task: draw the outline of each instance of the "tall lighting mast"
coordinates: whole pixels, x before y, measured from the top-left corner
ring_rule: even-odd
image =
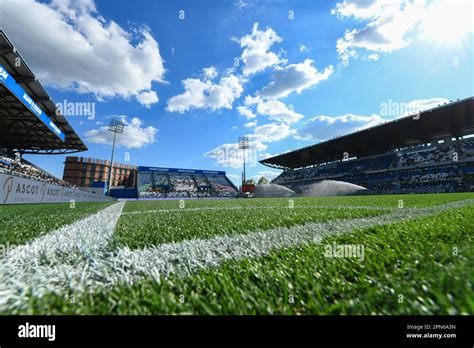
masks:
[[[242,184],[242,188],[246,181],[246,165],[245,154],[245,150],[249,148],[249,141],[248,137],[244,137],[246,136],[242,137],[239,137],[238,141],[239,149],[242,149],[243,153],[243,167]]]
[[[107,193],[110,195],[111,186],[112,182],[112,176],[113,166],[114,156],[116,137],[117,134],[121,134],[124,132],[124,128],[125,124],[121,121],[117,119],[112,119],[109,125],[108,130],[114,133],[113,140],[112,152],[111,157],[110,168],[108,178],[108,184]]]

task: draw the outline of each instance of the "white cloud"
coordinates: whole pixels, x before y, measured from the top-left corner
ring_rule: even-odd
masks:
[[[244,100],[245,105],[249,106],[253,105],[257,105],[262,102],[262,100],[259,96],[255,96],[247,95]]]
[[[228,143],[219,146],[215,148],[208,152],[204,153],[204,156],[210,158],[215,159],[217,164],[224,167],[238,168],[242,167],[243,163],[243,154],[241,149],[239,149],[238,143]],[[259,151],[263,151],[267,149],[267,145],[264,144],[259,141],[249,141],[249,150],[246,151],[247,155],[247,163],[252,162],[251,165],[256,165],[257,160],[256,155]]]
[[[262,100],[257,106],[258,113],[264,115],[268,115],[270,119],[282,122],[289,124],[294,123],[304,117],[303,115],[295,112],[284,104],[283,102],[276,100]]]
[[[310,51],[307,46],[303,45],[300,45],[299,51],[302,52],[309,53]]]
[[[287,96],[293,92],[297,92],[299,94],[304,90],[328,78],[333,73],[333,67],[331,66],[326,67],[323,72],[319,72],[313,65],[313,61],[307,58],[303,63],[295,64],[291,64],[282,68],[283,67],[276,67],[274,73],[273,81],[267,86],[263,88],[259,95],[265,98],[281,98]]]
[[[189,78],[182,81],[185,92],[179,95],[171,97],[168,101],[166,109],[171,112],[185,112],[192,108],[201,109],[209,109],[213,111],[223,108],[232,109],[232,105],[235,99],[239,98],[243,90],[242,81],[236,76],[231,74],[220,79],[218,83],[213,83],[212,81]]]
[[[379,55],[377,54],[370,54],[367,58],[368,60],[377,61],[379,59]]]
[[[157,103],[159,100],[157,95],[155,91],[147,91],[140,93],[137,97],[137,99],[140,103],[148,108],[150,108],[151,104]]]
[[[348,114],[340,116],[316,116],[304,122],[303,126],[296,131],[295,139],[302,140],[321,141],[348,134],[364,129],[372,127],[392,119],[398,118],[413,114],[417,112],[431,109],[449,102],[447,98],[434,98],[413,100],[408,102],[397,102],[389,100],[380,104],[380,115],[374,114],[368,116]]]
[[[241,59],[244,64],[244,68],[243,71],[244,75],[250,75],[264,70],[267,68],[283,62],[274,52],[269,51],[271,46],[275,43],[281,42],[282,40],[273,29],[268,28],[264,31],[258,30],[258,23],[255,23],[252,30],[252,33],[236,40],[244,48]]]
[[[295,134],[295,131],[290,128],[287,124],[283,123],[272,123],[259,126],[254,129],[254,133],[248,135],[249,139],[263,143],[268,142],[273,142],[281,140],[291,135]]]
[[[418,111],[422,111],[431,109],[448,102],[447,98],[430,98],[428,99],[419,99],[406,102],[397,102],[389,100],[380,104],[380,115],[374,114],[367,116],[348,114],[340,116],[316,116],[306,121],[296,132],[295,139],[302,140],[321,141],[348,134],[364,129],[372,127],[387,121],[389,119],[393,119],[411,115]]]
[[[257,125],[257,121],[251,121],[253,122],[248,122],[243,125],[247,128],[251,128],[256,126]]]
[[[426,10],[427,2],[424,0],[385,0],[381,1],[367,0],[360,1],[350,0],[345,0],[336,5],[332,12],[340,18],[351,17],[358,20],[364,20],[368,22],[363,28],[350,30],[346,30],[344,37],[337,40],[336,48],[340,57],[346,64],[350,58],[357,58],[360,52],[379,53],[389,53],[400,49],[409,45],[413,38],[414,29],[416,29],[422,19]]]
[[[398,10],[402,1],[400,0],[345,0],[342,2],[337,3],[335,8],[331,10],[331,13],[338,16],[338,18],[352,17],[358,19],[368,19],[377,18],[383,15],[383,14],[388,15]]]
[[[289,124],[294,123],[303,118],[303,115],[295,112],[292,108],[292,106],[288,107],[283,102],[276,100],[271,99],[265,100],[259,97],[246,96],[245,103],[248,107],[256,105],[256,112],[260,115],[265,115],[269,117],[269,119],[282,122]]]
[[[123,134],[118,134],[116,138],[116,145],[128,148],[140,148],[155,141],[155,137],[158,131],[159,130],[151,126],[146,127],[142,127],[143,122],[140,118],[135,117],[130,120],[125,116],[120,116],[120,118],[125,125]],[[97,129],[91,129],[85,133],[85,139],[90,142],[96,144],[102,144],[111,145],[113,141],[113,133],[108,130],[108,126],[104,126]]]
[[[143,98],[143,93],[152,93],[152,82],[163,82],[165,70],[158,44],[147,27],[141,27],[130,32],[125,30],[115,22],[107,20],[98,13],[94,0],[80,1],[55,0],[50,4],[41,3],[30,0],[2,0],[0,4],[0,13],[2,13],[2,26],[42,82],[61,90],[70,90],[80,93],[92,93],[99,99],[112,97],[131,98]],[[144,98],[148,104],[150,99]]]
[[[275,156],[275,155],[268,153],[261,153],[260,155],[259,153],[259,158],[263,160],[264,159],[265,159]]]
[[[433,2],[426,11],[420,26],[420,38],[438,46],[448,44],[450,45],[461,46],[464,39],[470,34],[474,34],[474,27],[473,23],[474,13],[474,4],[472,0],[444,0]],[[469,39],[472,41],[472,37]]]
[[[235,99],[239,98],[243,90],[243,85],[247,80],[243,77],[236,77],[234,68],[228,69],[224,73],[226,77],[221,78],[217,84],[211,81],[218,76],[216,67],[213,66],[203,69],[203,79],[189,78],[182,81],[185,90],[184,93],[172,97],[168,100],[166,109],[171,112],[184,112],[192,108],[216,110],[222,108],[232,109],[232,105]],[[274,53],[269,51],[270,47],[276,42],[280,42],[281,38],[269,27],[264,31],[258,30],[258,23],[254,23],[252,33],[239,39],[232,39],[239,43],[244,49],[240,58],[244,64],[243,72],[244,76],[252,74],[279,63],[284,62]],[[238,106],[238,112],[248,119],[257,117],[250,109],[244,106]]]
[[[312,118],[305,122],[303,126],[299,129],[297,131],[295,138],[301,140],[306,140],[321,141],[331,139],[335,137],[348,134],[360,130],[374,126],[383,122],[384,121],[381,116],[374,114],[370,116],[353,115],[352,113],[340,116],[317,116]]]
[[[237,0],[233,3],[240,9],[238,10],[242,10],[246,8],[253,7],[254,5],[251,1]]]
[[[204,68],[203,71],[204,75],[206,79],[213,80],[218,75],[217,70],[214,66],[210,66],[212,67]]]
[[[360,28],[347,30],[342,38],[338,39],[336,47],[340,57],[346,64],[350,58],[356,58],[360,55],[370,60],[377,60],[380,53],[389,53],[408,46],[415,40],[427,40],[436,45],[458,45],[470,34],[474,33],[474,28],[472,20],[472,12],[474,8],[471,0],[441,0],[435,1],[419,0],[345,0],[338,3],[332,11],[338,18],[343,19],[348,17],[366,23]]]
[[[237,110],[239,113],[241,115],[249,119],[251,119],[257,117],[248,107],[244,106],[239,106],[238,105]]]

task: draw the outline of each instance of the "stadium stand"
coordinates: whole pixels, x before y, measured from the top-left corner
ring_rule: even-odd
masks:
[[[211,171],[187,169],[138,167],[138,187],[139,197],[147,199],[156,198],[231,198],[238,196],[238,190],[226,176],[224,172]]]
[[[226,176],[211,175],[207,178],[216,196],[227,197],[234,197],[236,192],[236,188],[231,184],[229,180]]]
[[[56,105],[26,63],[4,32],[0,28],[0,96],[1,100],[0,115],[0,146],[10,150],[17,149],[21,154],[36,153],[46,154],[71,153],[88,150],[85,145],[61,113],[57,112]]]
[[[0,184],[0,204],[19,203],[67,202],[73,199],[77,201],[89,201],[110,200],[109,197],[79,190],[74,186],[58,178],[23,158],[23,154],[61,154],[79,152],[88,149],[69,124],[63,115],[56,110],[56,105],[30,69],[22,57],[4,32],[0,28]]]
[[[274,168],[279,168],[284,170],[273,182],[287,187],[299,193],[306,185],[326,179],[348,182],[366,187],[369,193],[413,193],[474,191],[474,167],[474,98],[468,98],[463,100],[447,104],[421,113],[419,119],[409,116],[358,132],[324,142],[305,148],[262,160],[261,163]],[[351,159],[342,160],[343,154]]]
[[[197,188],[192,177],[189,175],[181,174],[179,175],[174,175],[170,176],[170,180],[173,191],[177,193],[180,192],[197,192]]]
[[[52,184],[57,185],[68,187],[75,187],[75,186],[67,182],[56,177],[35,165],[25,160],[14,159],[6,156],[0,155],[0,171],[3,173],[36,180],[41,181]]]

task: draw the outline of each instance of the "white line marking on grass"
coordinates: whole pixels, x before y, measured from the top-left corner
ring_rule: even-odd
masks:
[[[309,243],[320,243],[326,236],[338,233],[347,233],[359,228],[366,228],[394,223],[434,214],[453,208],[474,204],[474,199],[470,199],[426,208],[412,209],[396,209],[391,213],[381,216],[355,219],[351,220],[343,219],[286,228],[278,228],[241,235],[221,236],[206,240],[189,240],[178,243],[164,244],[141,250],[132,250],[126,247],[112,251],[108,250],[107,246],[123,207],[123,203],[118,203],[86,219],[63,228],[53,233],[54,238],[48,235],[40,238],[26,246],[28,257],[20,257],[16,251],[5,258],[0,268],[0,309],[6,312],[13,313],[26,308],[30,296],[39,296],[53,292],[60,295],[73,292],[94,291],[101,288],[114,286],[118,284],[131,284],[141,279],[151,278],[157,280],[172,274],[184,276],[206,268],[217,266],[225,261],[259,257],[273,250]],[[59,246],[53,253],[47,245],[52,242]],[[71,237],[74,242],[68,242]]]
[[[28,295],[39,296],[50,291],[63,289],[67,286],[72,285],[81,287],[85,278],[87,268],[94,266],[95,259],[105,253],[112,235],[125,203],[121,202],[105,208],[97,213],[60,228],[48,234],[38,238],[24,245],[17,246],[0,259],[0,308],[8,302],[19,305],[25,301]],[[81,274],[78,279],[71,279],[78,276],[78,269]]]
[[[254,206],[233,206],[211,207],[182,208],[157,209],[145,210],[127,211],[122,213],[122,215],[139,214],[161,213],[178,212],[206,211],[221,210],[234,210],[257,209],[289,209],[287,210],[296,209],[306,208],[323,209],[349,209],[353,210],[358,209],[365,210],[385,210],[389,211],[398,208],[392,207],[370,206],[349,206],[311,205],[296,205],[291,208],[287,206],[261,206],[258,205]],[[420,209],[418,208],[403,208],[406,209]]]
[[[271,250],[284,248],[306,243],[320,243],[324,237],[337,233],[347,233],[359,228],[365,228],[393,223],[434,214],[451,208],[474,204],[474,200],[468,200],[414,210],[410,209],[398,209],[388,214],[379,216],[353,219],[341,219],[296,226],[288,228],[279,228],[246,234],[227,236],[219,236],[205,240],[188,240],[177,243],[163,244],[140,250],[131,250],[127,247],[119,249],[113,261],[115,266],[128,270],[129,276],[121,279],[127,283],[131,283],[138,277],[152,277],[159,280],[159,276],[167,276],[171,274],[186,275],[203,268],[216,266],[226,260],[261,256],[266,254]]]

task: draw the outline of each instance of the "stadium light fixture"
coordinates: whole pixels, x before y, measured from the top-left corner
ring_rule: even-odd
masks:
[[[109,125],[108,130],[114,133],[113,140],[112,152],[111,156],[110,169],[108,175],[108,182],[107,193],[110,194],[112,179],[113,164],[115,147],[116,137],[117,134],[122,134],[124,131],[125,124],[121,121],[117,119],[112,119]]]
[[[243,167],[242,184],[242,188],[246,181],[246,165],[245,154],[245,150],[249,148],[249,138],[244,136],[245,137],[239,137],[238,141],[239,149],[242,149],[243,153]]]

